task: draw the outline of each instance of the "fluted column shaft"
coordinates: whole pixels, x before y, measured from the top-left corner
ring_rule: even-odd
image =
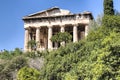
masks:
[[[65,32],[65,27],[63,26],[61,26],[61,32]]]
[[[77,42],[78,40],[78,34],[77,29],[77,25],[74,25],[73,30],[73,42]]]
[[[53,45],[51,40],[52,34],[52,26],[49,26],[48,29],[48,49],[51,49],[49,50],[53,49]]]
[[[85,38],[88,34],[88,27],[90,26],[86,25],[85,26]]]
[[[27,29],[25,29],[25,36],[24,40],[25,38],[24,43],[24,50],[26,53],[29,49],[28,45],[29,37],[29,30]]]
[[[61,26],[61,32],[64,33],[65,31],[65,26]],[[64,41],[60,43],[62,45],[60,46],[65,46],[65,41]]]
[[[36,40],[37,46],[36,44],[37,50],[39,50],[40,44],[40,28],[37,28],[36,31]]]

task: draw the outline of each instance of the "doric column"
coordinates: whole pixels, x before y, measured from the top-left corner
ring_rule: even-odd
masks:
[[[48,29],[48,49],[51,49],[49,50],[53,49],[53,45],[51,40],[50,40],[52,36],[52,26],[49,26]]]
[[[61,32],[65,32],[65,27],[63,26],[61,26]]]
[[[61,29],[60,29],[63,34],[65,31],[65,26],[61,26]],[[64,41],[60,43],[62,45],[60,46],[65,46],[65,41]]]
[[[27,29],[25,29],[25,33],[24,44],[24,50],[25,52],[29,51],[28,43],[29,39],[29,30]]]
[[[32,39],[33,35],[33,34],[29,28],[29,40],[30,42],[33,38]],[[28,45],[28,51],[32,51],[31,48],[32,47]]]
[[[88,27],[90,26],[86,25],[85,26],[85,38],[88,34]]]
[[[38,51],[40,47],[40,28],[36,28],[36,42],[37,44],[36,47]]]
[[[73,28],[73,42],[77,42],[78,40],[78,34],[77,29],[77,25],[74,25]]]

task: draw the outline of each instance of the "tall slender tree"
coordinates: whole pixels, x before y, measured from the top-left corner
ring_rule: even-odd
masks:
[[[114,11],[113,0],[104,0],[104,15],[114,15]]]

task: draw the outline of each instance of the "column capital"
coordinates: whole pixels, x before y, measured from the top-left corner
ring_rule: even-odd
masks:
[[[60,27],[65,27],[65,25],[60,25]]]
[[[77,22],[76,24],[74,24],[72,25],[78,27],[78,26]]]
[[[36,29],[40,29],[42,27],[40,26],[41,27],[36,27]]]
[[[51,28],[54,27],[52,26],[54,25],[50,25],[46,27]]]
[[[61,29],[61,32],[65,32],[65,26],[59,26],[61,27],[60,31]]]
[[[28,30],[31,28],[28,27],[23,29]]]
[[[85,26],[89,26],[89,24],[85,24]]]

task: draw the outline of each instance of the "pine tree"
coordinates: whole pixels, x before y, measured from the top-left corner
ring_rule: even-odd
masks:
[[[114,15],[114,9],[112,8],[114,8],[113,4],[113,0],[104,0],[104,15]]]

